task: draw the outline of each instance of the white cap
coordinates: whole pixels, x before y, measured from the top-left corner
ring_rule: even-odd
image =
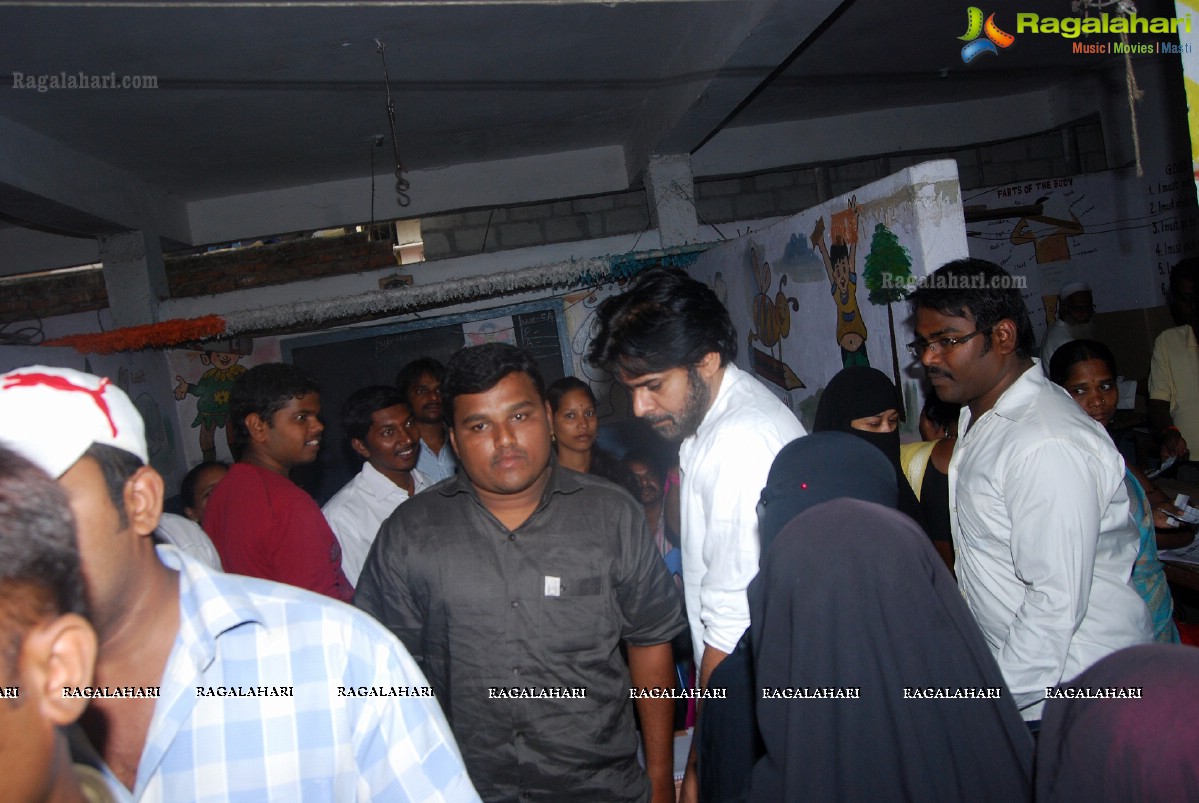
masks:
[[[132,453],[148,464],[148,455],[142,417],[124,392],[108,379],[70,369],[38,365],[13,370],[0,376],[0,441],[36,464],[52,477],[57,478],[74,465],[93,443],[108,445]]]
[[[1074,281],[1066,284],[1062,286],[1059,292],[1059,298],[1064,299],[1076,293],[1083,292],[1091,292],[1092,288],[1085,282],[1079,281]]]

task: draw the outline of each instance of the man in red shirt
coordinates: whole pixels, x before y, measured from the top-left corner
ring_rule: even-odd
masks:
[[[290,584],[348,602],[354,590],[342,571],[340,546],[315,501],[288,478],[292,468],[316,460],[324,427],[320,420],[320,389],[316,380],[297,367],[281,363],[269,363],[252,368],[236,380],[229,399],[230,421],[242,450],[241,457],[211,494],[203,521],[226,571]]]

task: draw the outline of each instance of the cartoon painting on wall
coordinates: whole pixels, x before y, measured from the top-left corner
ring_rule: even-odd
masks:
[[[229,394],[236,379],[252,366],[280,359],[277,338],[235,338],[208,342],[193,348],[169,350],[168,355],[169,369],[173,378],[171,386],[188,466],[207,460],[234,460],[231,447],[232,433],[228,419]]]
[[[251,353],[254,345],[251,338],[209,342],[200,351],[200,361],[208,370],[191,382],[182,375],[176,374],[177,384],[174,391],[176,400],[182,401],[189,395],[196,397],[196,416],[190,427],[199,429],[199,439],[203,461],[216,460],[215,432],[219,429],[225,429],[227,443],[232,444],[231,430],[228,426],[228,404],[230,392],[237,377],[246,372],[247,368],[239,364],[242,357]]]
[[[898,345],[912,339],[906,307],[902,303],[918,279],[943,264],[966,255],[966,236],[955,162],[944,160],[917,165],[740,238],[715,246],[700,256],[688,273],[714,287],[720,287],[742,345],[735,362],[760,378],[810,426],[818,395],[836,373],[849,365],[890,365],[909,402],[908,422],[916,421],[921,395],[918,386],[922,373],[911,363],[900,365]]]
[[[836,340],[840,348],[843,367],[858,365],[870,366],[865,346],[868,332],[857,303],[857,288],[856,257],[860,208],[856,202],[856,195],[848,200],[848,209],[837,212],[832,217],[831,246],[826,247],[824,216],[818,217],[810,237],[813,246],[819,250],[829,279],[837,316]]]
[[[783,288],[787,282],[787,275],[779,275],[778,290],[773,299],[768,295],[773,284],[769,262],[759,259],[756,247],[750,245],[751,269],[758,291],[754,297],[753,321],[755,328],[750,330],[748,338],[754,369],[760,376],[786,390],[792,390],[805,387],[792,368],[782,361],[780,341],[789,335],[792,312],[798,310],[798,300],[785,294]],[[714,290],[727,306],[727,291],[721,273],[717,271],[714,281]],[[753,347],[755,342],[761,343],[768,351]]]
[[[899,361],[893,305],[906,299],[914,286],[915,280],[911,271],[912,264],[911,255],[895,235],[882,222],[875,225],[869,252],[865,259],[864,282],[869,292],[868,299],[873,304],[887,307],[888,331],[890,335],[892,364],[892,380],[901,388]]]

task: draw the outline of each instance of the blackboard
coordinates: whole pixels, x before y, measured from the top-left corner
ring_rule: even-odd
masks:
[[[318,460],[312,465],[294,470],[291,477],[323,504],[359,470],[362,461],[351,451],[341,424],[341,410],[348,397],[361,387],[376,384],[392,385],[401,366],[414,359],[428,355],[444,363],[460,348],[496,338],[528,349],[536,359],[547,385],[570,372],[569,348],[562,303],[557,298],[525,304],[396,324],[356,328],[280,340],[283,360],[303,368],[315,376],[321,384],[322,420],[326,427]]]

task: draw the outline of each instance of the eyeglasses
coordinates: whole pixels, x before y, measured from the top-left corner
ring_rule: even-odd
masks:
[[[905,346],[915,359],[921,359],[926,349],[934,354],[943,354],[980,334],[990,334],[990,329],[980,329],[960,337],[947,337],[939,338],[929,341],[922,339],[915,340]]]

